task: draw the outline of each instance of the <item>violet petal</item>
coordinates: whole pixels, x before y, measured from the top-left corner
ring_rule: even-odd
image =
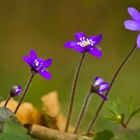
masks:
[[[107,97],[104,95],[100,93],[96,93],[101,97],[102,97],[103,100],[107,100]]]
[[[105,80],[103,78],[97,77],[95,79],[94,86],[98,86]]]
[[[109,88],[109,84],[106,82],[102,82],[104,83],[101,83],[100,87],[99,92],[104,92],[108,90]]]
[[[129,15],[135,20],[138,22],[140,22],[140,15],[139,11],[132,7],[129,7],[128,10]]]
[[[23,59],[29,66],[32,66],[32,59],[28,56],[24,56]]]
[[[81,38],[85,38],[86,40],[86,35],[82,32],[78,32],[75,34],[75,38],[79,41],[81,41]]]
[[[102,38],[102,34],[98,35],[100,36],[95,36],[95,35],[88,38],[95,42],[94,45],[95,46],[101,42]]]
[[[73,48],[77,46],[77,42],[73,41],[68,41],[70,42],[67,42],[63,45],[67,48]]]
[[[78,46],[77,46],[73,48],[75,51],[83,53],[85,51],[84,47]]]
[[[139,31],[140,29],[140,23],[139,25],[136,21],[132,20],[126,20],[124,23],[125,28],[129,30],[135,31]]]
[[[45,68],[48,68],[51,64],[52,66],[52,59],[51,58],[46,60],[45,59],[44,64]]]
[[[51,73],[47,71],[43,70],[45,71],[39,71],[39,74],[48,80],[50,80],[52,77]]]
[[[36,52],[32,49],[31,51],[30,49],[30,54],[31,58],[36,59],[37,57],[37,56]]]
[[[140,33],[137,38],[137,47],[140,48]]]
[[[98,58],[100,58],[102,55],[102,53],[100,49],[96,47],[93,47],[92,49],[92,46],[88,52],[94,56]]]

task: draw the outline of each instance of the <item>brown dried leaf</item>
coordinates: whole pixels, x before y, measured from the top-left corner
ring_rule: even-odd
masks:
[[[44,125],[44,120],[45,119],[46,126],[50,128],[59,129],[57,130],[64,131],[65,129],[66,121],[66,117],[64,115],[61,111],[60,108],[60,103],[58,97],[58,93],[56,91],[52,91],[54,92],[51,92],[46,95],[44,95],[41,99],[43,103],[42,112],[43,110],[44,118],[43,120],[43,115],[30,103],[26,102],[22,103],[16,115],[19,120],[22,124],[28,124],[28,123]],[[12,99],[8,102],[7,107],[10,109],[14,112],[14,111],[17,106],[18,102]],[[0,101],[0,106],[3,106],[5,102],[6,101],[2,101],[1,103]],[[73,131],[73,128],[70,126],[68,131]]]
[[[60,112],[57,117],[56,120],[57,118],[56,124],[57,128],[61,131],[64,131],[65,130],[66,122],[66,117],[64,116],[65,115]],[[68,129],[69,132],[73,132],[74,128],[70,125]]]
[[[30,123],[37,124],[42,124],[41,119],[42,115],[41,114],[31,103],[25,102],[22,104],[21,105],[16,115],[19,120],[22,124]],[[18,102],[12,99],[8,102],[7,107],[10,109],[14,112],[14,111],[17,106]],[[0,106],[3,106],[5,102],[6,101],[2,101],[1,103],[0,101]]]
[[[58,99],[58,95],[56,91],[52,91],[54,92],[51,92],[41,98],[42,102],[43,102],[43,106],[42,110],[49,116],[53,118],[57,117],[59,113],[60,109],[60,104]]]
[[[66,122],[66,118],[63,113],[62,113],[60,109],[60,105],[58,97],[58,93],[55,91],[53,91],[49,93],[41,98],[42,102],[43,102],[43,106],[42,111],[43,109],[44,115],[45,115],[47,119],[46,126],[50,127],[51,128],[56,128],[60,130],[60,131],[64,131],[65,129]],[[74,130],[73,129],[70,125],[69,130],[70,131]]]

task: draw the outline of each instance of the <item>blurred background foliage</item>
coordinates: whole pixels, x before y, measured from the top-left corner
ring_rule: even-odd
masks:
[[[103,39],[100,45],[103,52],[103,57],[99,59],[87,54],[81,73],[78,86],[76,100],[75,104],[76,108],[74,111],[73,120],[73,125],[75,121],[82,103],[92,81],[95,76],[102,76],[107,81],[109,81],[116,69],[128,52],[129,50],[135,42],[137,33],[124,30],[123,21],[130,18],[127,12],[128,7],[132,6],[140,10],[140,0],[0,0],[0,58],[1,62],[0,77],[0,93],[1,99],[6,98],[9,91],[9,88],[16,84],[20,84],[24,87],[29,76],[29,67],[23,62],[22,58],[24,55],[28,55],[31,48],[35,49],[40,57],[49,58],[53,58],[53,65],[49,69],[53,76],[53,80],[47,81],[38,75],[35,78],[28,94],[25,100],[31,102],[37,107],[41,108],[41,96],[53,90],[57,90],[59,92],[59,96],[63,112],[67,115],[67,111],[71,88],[71,85],[75,68],[81,55],[70,49],[64,49],[64,43],[69,40],[73,40],[75,32],[81,31],[85,32],[88,36],[95,34],[97,35],[101,33],[103,34]],[[134,96],[134,107],[139,107],[140,93],[139,86],[140,88],[140,78],[139,74],[140,70],[140,50],[137,49],[121,73],[111,91],[108,103],[115,100],[119,97],[121,101],[124,112],[127,112],[126,106],[131,95]],[[86,128],[92,115],[100,101],[99,97],[94,96],[89,105],[89,109],[82,125],[82,129]],[[116,129],[116,126],[104,119],[103,116],[108,111],[104,108],[96,125],[96,129],[101,129],[108,128]],[[140,119],[138,115],[137,115],[130,124],[130,127],[139,127],[139,123],[137,123]]]

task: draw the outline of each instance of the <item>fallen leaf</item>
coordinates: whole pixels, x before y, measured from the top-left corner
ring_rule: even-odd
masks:
[[[62,113],[60,109],[61,107],[60,108],[60,103],[58,97],[58,93],[55,91],[53,91],[49,93],[48,94],[43,96],[41,99],[43,103],[43,105],[42,110],[45,118],[46,126],[51,128],[55,128],[61,131],[64,131],[65,130],[66,122],[66,118],[63,113]],[[68,131],[71,132],[73,131],[73,127],[71,126],[70,125]]]
[[[59,113],[60,109],[60,104],[58,99],[58,95],[56,91],[52,91],[54,92],[51,92],[45,95],[41,98],[43,105],[43,106],[42,110],[49,116],[53,118],[57,117]]]
[[[22,124],[32,123],[37,124],[42,124],[41,117],[42,119],[42,116],[40,112],[30,103],[26,102],[22,103],[16,115],[19,120]],[[18,104],[18,102],[12,99],[8,102],[7,106],[10,110],[14,112],[14,111]],[[2,101],[1,103],[0,101],[0,106],[3,106],[5,102],[6,101]]]

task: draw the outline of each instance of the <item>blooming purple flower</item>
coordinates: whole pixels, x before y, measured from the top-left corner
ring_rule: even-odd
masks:
[[[138,31],[139,33],[138,37],[137,38],[137,45],[139,49],[140,47],[140,12],[135,9],[136,8],[130,7],[129,6],[128,11],[129,14],[132,18],[132,20],[126,20],[124,23],[124,25],[126,29],[134,31]]]
[[[10,93],[11,97],[17,96],[21,94],[21,90],[22,92],[21,86],[17,85],[15,86],[14,86],[10,89]]]
[[[24,56],[23,58],[26,63],[31,67],[31,71],[32,70],[36,73],[38,73],[42,76],[48,80],[51,79],[52,75],[51,77],[50,71],[49,73],[46,69],[51,66],[52,62],[52,59],[43,60],[42,58],[38,58],[36,52],[34,50],[30,50],[30,56]]]
[[[96,77],[94,81],[93,85],[91,89],[91,91],[96,93],[100,96],[105,100],[107,100],[107,98],[105,95],[101,94],[109,89],[109,85],[106,81],[105,83],[104,80],[102,78],[98,77]]]
[[[65,47],[68,48],[74,49],[74,50],[79,52],[82,53],[87,52],[94,56],[99,58],[100,56],[101,58],[102,54],[101,50],[97,45],[101,42],[102,38],[102,35],[96,36],[94,35],[88,38],[86,36],[83,32],[79,32],[75,34],[75,39],[76,37],[77,41],[69,41],[64,44]]]

